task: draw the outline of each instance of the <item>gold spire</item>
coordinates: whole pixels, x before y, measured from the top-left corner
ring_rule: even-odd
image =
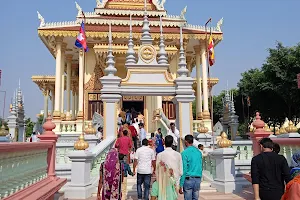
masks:
[[[92,122],[90,122],[89,121],[88,126],[85,130],[85,134],[92,134],[90,135],[95,134],[96,134],[96,130],[95,129],[92,125]]]
[[[0,136],[7,136],[9,132],[5,129],[4,122],[2,122],[2,125],[0,129]]]
[[[288,127],[285,128],[286,132],[289,133],[294,133],[298,132],[297,126],[296,128],[294,124],[292,121],[289,121],[289,123]]]
[[[208,132],[208,128],[204,126],[204,122],[202,120],[200,123],[200,127],[196,130],[200,133],[204,133],[204,134]]]
[[[265,123],[264,130],[267,132],[272,132],[267,123]]]
[[[218,141],[217,144],[220,148],[227,148],[231,146],[232,145],[232,141],[228,139],[226,138],[228,138],[226,133],[224,132],[222,132],[220,136],[221,137]]]
[[[282,125],[280,129],[279,130],[279,134],[283,134],[287,133],[287,132],[283,125]]]
[[[78,141],[75,142],[74,147],[75,150],[84,150],[88,148],[89,146],[89,145],[84,139],[84,134],[82,133],[79,137]]]

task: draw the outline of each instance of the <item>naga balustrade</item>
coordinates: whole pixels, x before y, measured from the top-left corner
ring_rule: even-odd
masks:
[[[11,200],[50,200],[54,198],[54,194],[66,183],[66,179],[62,179],[55,176],[55,153],[57,137],[52,130],[56,127],[51,121],[51,118],[47,118],[46,122],[43,126],[45,132],[39,136],[40,142],[28,143],[8,143],[0,144],[0,199]]]

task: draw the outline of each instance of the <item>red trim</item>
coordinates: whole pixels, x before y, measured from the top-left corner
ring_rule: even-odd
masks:
[[[21,143],[13,143],[13,145],[10,143],[4,143],[0,144],[0,152],[13,152],[28,151],[40,149],[48,149],[52,147],[53,145],[53,143],[49,142],[39,143],[41,142],[34,142],[26,143],[28,142],[25,142]]]
[[[49,177],[48,177],[14,194],[6,198],[3,199],[8,200],[34,200],[32,199],[39,200],[46,200],[57,192],[67,181],[67,179],[65,179],[57,178],[53,180]]]

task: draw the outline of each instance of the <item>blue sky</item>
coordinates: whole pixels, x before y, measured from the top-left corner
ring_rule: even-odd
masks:
[[[222,30],[224,33],[224,39],[217,47],[215,51],[216,57],[216,63],[212,69],[212,76],[220,79],[219,83],[214,90],[215,94],[226,88],[226,83],[228,80],[229,88],[235,87],[241,77],[241,73],[250,68],[260,67],[268,54],[267,49],[275,46],[276,41],[281,41],[285,45],[289,46],[297,44],[300,38],[299,13],[300,1],[294,0],[194,0],[167,0],[165,7],[168,11],[168,14],[179,14],[186,4],[188,7],[186,15],[189,24],[194,24],[203,25],[211,16],[215,25],[220,18],[224,17],[224,21]],[[26,1],[2,1],[1,6],[0,19],[1,29],[0,68],[2,71],[2,79],[0,89],[7,91],[6,106],[6,117],[8,114],[8,109],[10,100],[13,95],[14,89],[18,87],[18,79],[20,78],[23,92],[25,96],[25,103],[26,115],[35,119],[35,115],[43,108],[43,98],[42,94],[38,88],[31,80],[31,75],[36,75],[55,74],[55,61],[37,35],[37,28],[39,24],[36,12],[38,10],[43,16],[47,22],[54,21],[62,21],[75,20],[77,11],[73,0],[28,0]],[[94,0],[76,0],[84,11],[92,11],[96,4]],[[0,115],[2,115],[4,95],[0,92]]]

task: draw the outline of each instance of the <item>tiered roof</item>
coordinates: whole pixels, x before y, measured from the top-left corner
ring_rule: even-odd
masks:
[[[143,21],[144,9],[144,0],[104,0],[101,2],[97,0],[97,6],[94,10],[94,12],[84,12],[85,18],[87,37],[105,37],[105,35],[100,33],[108,32],[108,25],[111,23],[113,27],[113,33],[128,33],[130,22],[129,17],[130,13],[133,17],[132,18],[133,32],[140,33]],[[162,16],[162,25],[164,28],[164,33],[178,34],[178,40],[179,38],[179,27],[185,25],[183,29],[184,38],[189,39],[187,38],[205,39],[199,35],[203,35],[206,31],[204,26],[192,25],[188,24],[185,18],[186,8],[184,8],[180,15],[168,15],[164,7],[164,0],[159,3],[155,0],[147,0],[147,13],[150,21],[151,31],[153,33],[159,33],[159,28],[160,24],[159,17]],[[83,19],[82,8],[76,3],[76,6],[78,13],[75,21],[57,22],[46,23],[43,17],[39,13],[39,18],[41,22],[39,29],[38,28],[39,35],[70,36],[75,37],[77,36],[80,24]],[[216,41],[222,39],[222,34],[220,25],[211,29]],[[165,38],[169,38],[167,34]],[[159,38],[158,34],[157,38]],[[128,37],[122,36],[126,38]]]

